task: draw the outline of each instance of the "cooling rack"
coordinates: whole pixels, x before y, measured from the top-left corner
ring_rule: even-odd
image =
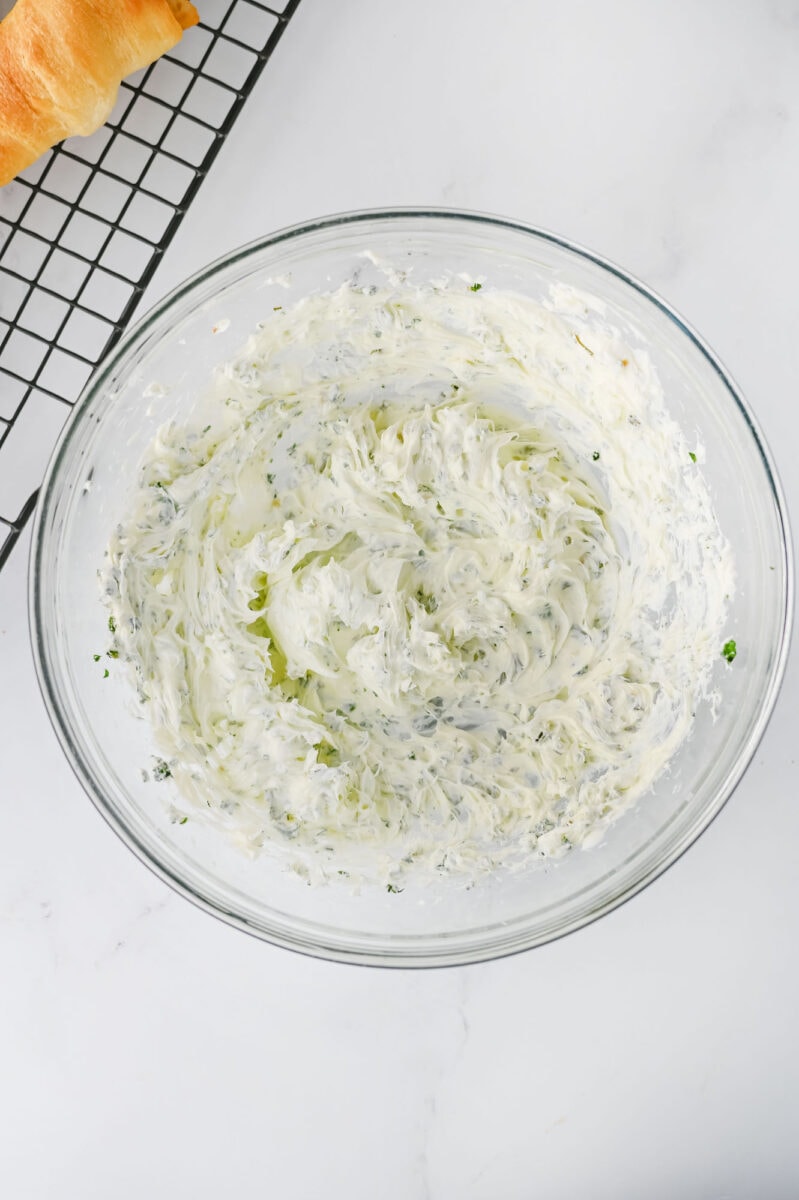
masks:
[[[241,108],[301,0],[195,0],[202,19],[171,52],[121,85],[118,101],[108,123],[90,137],[67,139],[0,192],[0,569],[34,508],[39,484],[61,428],[95,366],[118,340]]]

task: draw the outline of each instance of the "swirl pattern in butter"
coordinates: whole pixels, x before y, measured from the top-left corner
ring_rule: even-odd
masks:
[[[191,427],[165,426],[146,455],[138,487],[111,542],[103,579],[120,657],[128,662],[185,815],[216,821],[251,850],[273,850],[311,880],[348,874],[387,880],[436,869],[469,878],[595,842],[614,818],[646,794],[688,734],[696,705],[707,701],[732,581],[732,561],[693,451],[669,415],[649,361],[574,299],[547,304],[454,281],[447,286],[345,287],[269,314],[238,358],[221,370]]]

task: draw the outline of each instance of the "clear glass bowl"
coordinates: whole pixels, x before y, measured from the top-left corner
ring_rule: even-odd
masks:
[[[792,569],[784,501],[771,459],[753,416],[722,366],[694,332],[649,290],[607,262],[546,233],[503,220],[467,213],[403,210],[342,215],[279,232],[241,249],[201,271],[156,306],[120,343],[90,381],[51,460],[36,516],[29,581],[34,652],[44,699],[67,756],[97,808],[136,854],[176,890],[232,924],[282,946],[333,959],[383,965],[414,966],[472,962],[526,949],[578,928],[633,896],[677,858],[711,822],[735,787],[756,749],[776,699],[787,656],[792,598]],[[650,353],[664,387],[669,408],[686,433],[708,447],[705,472],[723,528],[734,546],[738,583],[728,626],[739,647],[734,669],[718,663],[724,701],[717,721],[706,709],[698,714],[695,731],[655,790],[611,827],[601,845],[554,862],[541,860],[516,877],[490,880],[469,890],[442,882],[392,895],[373,887],[352,895],[343,887],[311,888],[263,858],[248,859],[198,822],[178,827],[169,820],[169,783],[144,783],[140,769],[153,755],[146,722],[136,718],[129,683],[118,670],[105,679],[92,657],[106,645],[105,612],[98,599],[97,568],[142,456],[158,425],[188,410],[218,364],[232,357],[264,314],[314,290],[328,290],[347,280],[383,282],[365,251],[410,268],[416,281],[464,271],[497,287],[542,297],[555,280],[597,295],[606,303],[608,320]]]

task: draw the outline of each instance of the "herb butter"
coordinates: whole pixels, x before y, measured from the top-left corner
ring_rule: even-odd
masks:
[[[693,451],[669,415],[647,355],[626,345],[579,296],[559,290],[548,305],[455,279],[445,286],[345,287],[269,313],[240,356],[218,372],[190,427],[169,425],[159,431],[111,544],[102,577],[119,657],[128,663],[183,815],[216,821],[250,850],[271,850],[313,880],[344,873],[394,881],[413,868],[443,870],[469,878],[597,841],[607,824],[648,791],[690,731],[693,712],[708,695],[732,581],[732,561]]]

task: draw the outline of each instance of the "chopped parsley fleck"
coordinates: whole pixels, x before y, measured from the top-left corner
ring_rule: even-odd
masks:
[[[93,654],[93,661],[95,662],[99,662],[102,656],[98,653]]]
[[[109,671],[106,667],[103,674],[103,678],[108,678],[109,676]]]
[[[600,458],[600,452],[596,450],[592,453],[592,457],[593,461],[598,461]]]
[[[392,884],[390,882],[387,886],[387,892],[393,894],[397,894],[401,893],[405,889],[399,888]]]
[[[162,781],[167,778],[171,777],[172,773],[168,764],[165,760],[157,759],[153,771],[153,778],[157,781]]]
[[[723,646],[721,651],[722,655],[728,663],[732,663],[736,657],[737,653],[737,647],[735,639],[729,639]]]
[[[111,649],[107,651],[107,657],[114,659],[118,659],[119,655],[119,651],[115,649]]]
[[[109,616],[108,621],[108,628],[113,635],[116,631],[116,625],[115,620],[113,616]]]
[[[689,451],[689,457],[693,463],[697,463],[697,458],[696,454],[692,451]]]
[[[429,614],[434,613],[438,607],[437,598],[420,587],[417,591],[416,598],[420,606]]]
[[[211,424],[209,424],[204,427],[203,431],[203,434],[207,433],[211,428]]]
[[[188,820],[188,816],[183,816],[178,823],[178,824],[182,825],[186,824]]]
[[[270,485],[274,483],[275,475],[272,473],[267,473],[266,477],[267,481]]]
[[[470,287],[470,290],[474,292],[481,290],[482,284],[478,282],[474,282]]]

